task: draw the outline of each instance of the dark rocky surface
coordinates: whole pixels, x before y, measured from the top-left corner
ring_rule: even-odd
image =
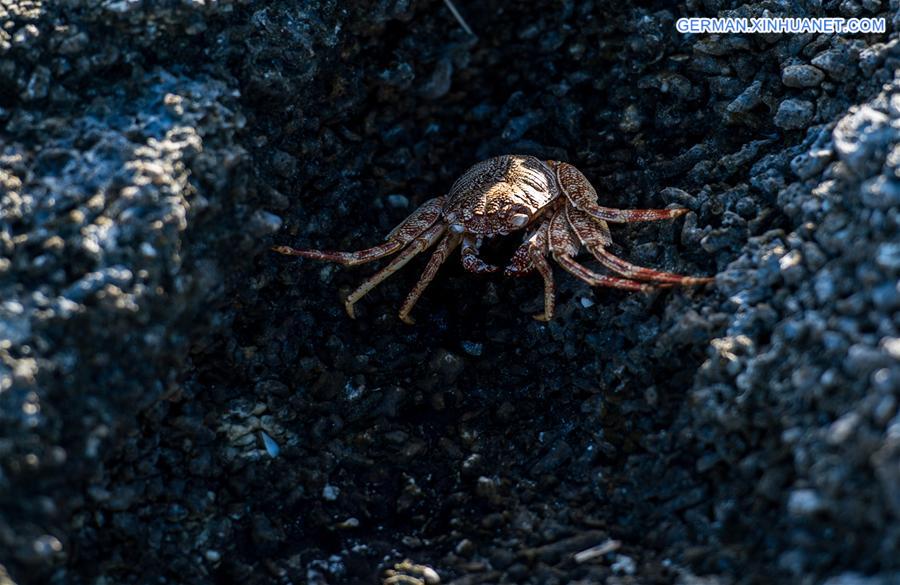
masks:
[[[900,93],[897,1],[739,3],[457,2],[479,37],[469,37],[439,0],[182,3],[0,0],[0,583],[377,583],[383,571],[406,558],[434,567],[445,583],[811,583],[881,585],[900,580]],[[559,316],[547,326],[530,319],[541,303],[539,279],[477,278],[448,263],[414,311],[419,324],[405,327],[394,315],[422,264],[416,261],[361,301],[357,321],[346,319],[339,298],[375,268],[348,269],[278,257],[266,250],[273,242],[347,249],[370,246],[421,202],[442,192],[474,161],[511,151],[576,163],[615,207],[686,206],[693,212],[674,224],[634,225],[613,230],[624,255],[640,263],[687,273],[718,274],[714,288],[638,295],[591,289],[559,272]],[[677,16],[761,15],[883,16],[887,35],[685,36],[674,31]],[[515,244],[513,239],[488,254],[501,259]],[[572,556],[602,544],[595,557]]]

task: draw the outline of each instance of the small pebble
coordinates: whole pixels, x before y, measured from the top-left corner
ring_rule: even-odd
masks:
[[[781,102],[775,117],[775,124],[780,127],[786,129],[797,129],[805,127],[812,119],[814,111],[814,105],[809,101],[794,99],[788,99]]]
[[[55,537],[51,535],[44,535],[37,538],[33,542],[33,549],[37,555],[44,557],[49,556],[62,551],[62,543]]]
[[[337,486],[328,485],[324,486],[322,493],[322,497],[327,501],[335,501],[337,500],[341,490]]]
[[[392,194],[387,196],[387,202],[390,207],[400,209],[405,209],[409,207],[409,200],[406,196],[399,194]]]
[[[272,213],[262,210],[258,210],[251,216],[250,227],[250,232],[257,236],[262,236],[275,233],[281,228],[283,221],[280,217]]]
[[[270,457],[275,458],[279,455],[280,448],[277,442],[270,436],[264,431],[260,431],[260,435],[264,444],[266,450]]]
[[[824,73],[819,69],[811,65],[792,65],[784,68],[782,72],[782,81],[786,86],[796,88],[814,87],[820,85],[825,77]]]
[[[481,343],[470,341],[462,341],[461,344],[463,351],[468,354],[477,357],[481,356],[483,352],[483,344]]]
[[[614,562],[611,567],[614,573],[629,575],[634,575],[636,571],[636,563],[630,556],[619,554],[617,554]]]
[[[813,489],[798,489],[791,492],[788,502],[788,512],[793,516],[807,517],[815,514],[824,509],[824,504],[820,496]]]

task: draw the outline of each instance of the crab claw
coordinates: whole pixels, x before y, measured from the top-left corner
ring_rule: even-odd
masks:
[[[485,262],[479,257],[472,255],[463,255],[462,262],[465,270],[475,273],[492,273],[498,271],[499,267]]]

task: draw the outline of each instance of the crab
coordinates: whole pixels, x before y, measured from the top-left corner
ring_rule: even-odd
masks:
[[[287,246],[273,246],[277,253],[355,266],[398,254],[390,263],[365,281],[345,299],[345,308],[350,318],[355,318],[354,306],[361,298],[419,254],[432,247],[436,247],[420,278],[401,306],[398,317],[405,323],[415,323],[410,313],[440,267],[457,247],[461,247],[462,264],[466,271],[481,274],[496,272],[500,267],[488,263],[478,255],[484,240],[524,231],[524,241],[514,253],[503,273],[508,276],[521,276],[537,271],[544,283],[544,311],[533,318],[549,322],[553,317],[555,305],[555,284],[548,255],[565,270],[590,285],[637,291],[645,291],[677,285],[699,285],[711,282],[713,278],[680,275],[631,264],[607,251],[612,241],[607,222],[624,223],[674,219],[688,213],[689,209],[616,209],[600,206],[597,192],[585,176],[571,164],[524,155],[503,155],[479,162],[466,171],[452,186],[448,194],[428,200],[388,234],[383,243],[368,249],[350,252],[297,249]],[[604,267],[618,276],[596,273],[575,260],[583,247]]]

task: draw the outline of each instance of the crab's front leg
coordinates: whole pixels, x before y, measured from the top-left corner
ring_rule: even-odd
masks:
[[[479,257],[481,243],[481,239],[471,234],[465,234],[462,239],[461,256],[462,263],[464,267],[468,272],[477,273],[491,273],[496,271],[500,268],[487,263]]]
[[[273,251],[283,254],[339,263],[346,266],[353,266],[370,262],[380,259],[395,253],[417,238],[436,223],[440,216],[445,197],[438,197],[427,201],[396,227],[387,235],[386,240],[383,244],[367,249],[351,252],[313,250],[307,249],[298,249],[281,245],[271,247]]]
[[[414,287],[405,300],[399,312],[399,317],[404,323],[411,324],[415,323],[414,319],[409,315],[414,306],[426,288],[433,279],[441,265],[459,244],[461,239],[460,235],[451,231],[443,237],[428,262],[419,280]]]
[[[367,279],[345,299],[345,310],[351,318],[355,318],[355,303],[386,279],[408,263],[412,258],[434,245],[446,230],[444,223],[436,223],[421,234],[402,250],[389,264]]]
[[[509,264],[504,271],[505,276],[523,276],[536,269],[542,277],[544,282],[544,312],[533,316],[537,321],[550,321],[553,317],[555,306],[555,285],[551,267],[546,258],[548,251],[548,238],[550,223],[550,218],[546,216],[540,225],[524,242],[515,252]]]
[[[654,221],[672,219],[682,216],[690,211],[687,209],[632,209],[624,210],[599,206],[597,193],[589,181],[577,168],[570,164],[557,161],[547,161],[548,165],[555,170],[559,182],[568,200],[578,209],[598,220],[620,223]]]

